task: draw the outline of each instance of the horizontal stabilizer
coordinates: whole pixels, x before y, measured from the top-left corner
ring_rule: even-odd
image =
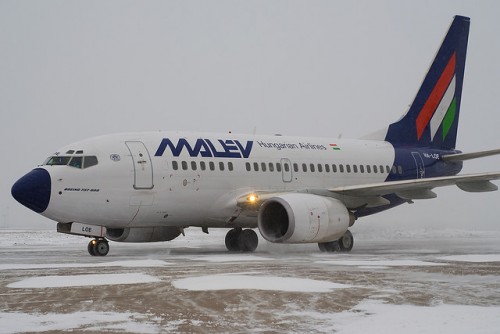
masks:
[[[462,161],[479,158],[500,154],[500,149],[496,149],[492,150],[482,151],[467,153],[453,154],[449,155],[445,155],[441,156],[441,159],[446,162],[458,161]]]

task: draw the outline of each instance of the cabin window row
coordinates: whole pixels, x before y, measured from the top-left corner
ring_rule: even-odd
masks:
[[[403,172],[401,166],[393,166],[392,169],[387,165],[378,165],[334,164],[326,164],[302,163],[299,168],[299,163],[293,163],[293,169],[295,173],[300,171],[305,172],[322,172],[331,173],[329,172],[338,173],[391,173],[395,174],[397,173],[402,174]],[[290,165],[287,163],[275,163],[253,162],[254,163],[246,162],[246,171],[261,171],[265,172],[268,171],[272,172],[274,171],[281,172],[283,168],[287,173],[290,169]]]
[[[254,163],[246,162],[245,166],[247,171],[278,172],[289,172],[292,167],[294,172],[310,172],[343,173],[382,173],[403,174],[403,170],[402,166],[392,166],[392,169],[387,165],[373,165],[339,164],[324,164],[304,163],[300,164],[296,163],[291,164],[286,162],[284,163],[276,162],[278,163],[252,162]],[[221,171],[233,171],[234,167],[232,162],[228,162],[226,163],[222,161],[216,163],[212,161],[207,162],[203,161],[198,162],[194,161],[174,161],[172,161],[172,170],[199,170],[203,171],[207,170],[214,171],[216,170]]]
[[[226,170],[231,171],[235,170],[232,162],[228,162],[226,163],[221,161],[217,163],[210,161],[209,162],[201,161],[199,163],[195,161],[187,162],[189,161],[180,161],[180,163],[176,160],[172,161],[172,166],[173,170],[180,170],[178,169],[186,170],[191,170],[195,171],[199,169],[203,171],[208,170],[213,171],[217,170],[220,171],[224,171]]]

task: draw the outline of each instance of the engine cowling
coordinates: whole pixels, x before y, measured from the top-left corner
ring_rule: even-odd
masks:
[[[150,227],[146,228],[122,228],[116,229],[108,228],[106,233],[106,237],[111,240],[119,242],[150,242],[169,241],[174,239],[179,236],[181,232],[179,227]]]
[[[299,193],[291,193],[270,198],[263,203],[259,211],[258,218],[258,227],[263,238],[271,242],[278,243],[306,243],[327,242],[337,240],[345,233],[353,221],[352,216],[343,203],[335,199],[316,195]]]

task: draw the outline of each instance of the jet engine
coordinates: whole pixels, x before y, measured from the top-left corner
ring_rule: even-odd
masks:
[[[350,225],[354,222],[354,218],[347,209],[343,203],[335,199],[318,195],[298,193],[290,193],[270,198],[263,203],[259,211],[258,218],[258,226],[261,234],[266,240],[276,243],[313,243],[328,242],[338,240],[347,230]]]
[[[119,242],[150,242],[169,241],[174,239],[179,236],[181,232],[179,227],[172,227],[158,227],[136,228],[108,228],[106,233],[106,237],[111,240]]]

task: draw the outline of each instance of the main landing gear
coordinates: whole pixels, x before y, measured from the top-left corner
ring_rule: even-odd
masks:
[[[318,243],[319,249],[323,252],[349,252],[353,249],[354,241],[352,233],[348,230],[347,230],[343,236],[339,239],[335,241],[322,243]]]
[[[109,244],[107,240],[103,238],[98,238],[91,240],[88,245],[88,251],[90,255],[95,256],[105,256],[108,254],[109,250]]]
[[[257,248],[258,242],[258,236],[254,230],[248,229],[243,230],[240,228],[232,228],[226,235],[225,240],[225,244],[228,250],[234,252],[238,251],[247,252],[253,252]]]

